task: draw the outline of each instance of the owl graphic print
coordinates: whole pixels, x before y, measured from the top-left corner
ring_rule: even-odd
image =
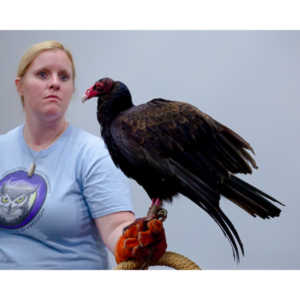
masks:
[[[0,228],[17,229],[25,226],[35,218],[41,209],[45,200],[47,192],[47,185],[45,180],[40,175],[34,174],[33,176],[29,177],[25,171],[16,171],[5,176],[0,182]]]

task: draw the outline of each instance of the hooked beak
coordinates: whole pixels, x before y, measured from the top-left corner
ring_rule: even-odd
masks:
[[[81,99],[81,102],[84,103],[89,99],[85,94]]]
[[[81,100],[83,104],[85,102],[89,99],[97,96],[98,96],[98,92],[92,88],[89,88],[85,93],[85,94],[82,98]]]

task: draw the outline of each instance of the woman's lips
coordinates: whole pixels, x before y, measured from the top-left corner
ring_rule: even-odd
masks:
[[[61,100],[60,99],[57,95],[49,95],[44,98],[47,99],[52,100],[50,99],[57,101]]]

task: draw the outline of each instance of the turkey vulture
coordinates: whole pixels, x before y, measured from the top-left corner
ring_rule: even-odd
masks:
[[[101,134],[106,144],[113,161],[128,177],[133,179],[143,187],[152,200],[171,201],[174,196],[180,194],[184,195],[208,213],[220,227],[222,231],[231,243],[234,258],[239,261],[239,250],[244,256],[244,250],[242,242],[234,226],[221,209],[219,204],[221,195],[227,198],[254,217],[258,216],[264,219],[279,216],[282,211],[271,202],[281,203],[269,195],[235,176],[236,173],[249,174],[257,166],[249,151],[254,152],[249,143],[236,133],[193,106],[184,102],[172,101],[158,98],[137,106],[133,104],[130,92],[124,83],[107,78],[102,78],[86,91],[83,101],[98,96],[97,113],[97,118],[101,128]]]

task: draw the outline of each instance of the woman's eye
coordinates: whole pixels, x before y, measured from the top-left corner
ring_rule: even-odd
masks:
[[[60,73],[60,78],[62,81],[66,81],[69,80],[70,76],[68,74],[64,73],[63,73],[61,75]]]
[[[38,77],[43,78],[41,79],[46,79],[47,77],[47,72],[43,71],[41,71],[37,73]]]

